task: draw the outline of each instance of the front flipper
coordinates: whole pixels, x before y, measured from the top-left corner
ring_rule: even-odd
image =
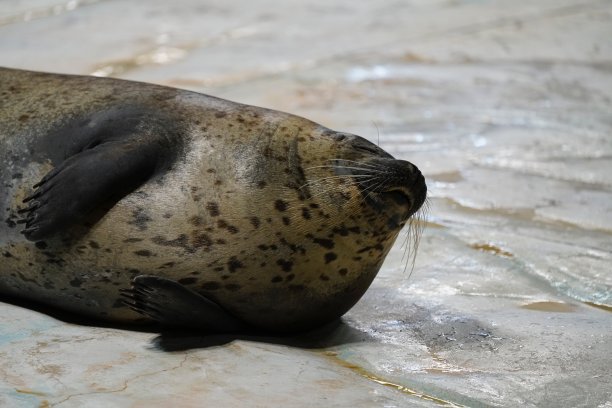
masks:
[[[168,153],[163,144],[154,137],[145,137],[145,135],[134,134],[117,140],[109,140],[82,151],[69,157],[49,173],[36,185],[34,193],[24,200],[28,207],[19,211],[24,215],[25,228],[22,232],[27,239],[34,241],[44,239],[68,227],[84,221],[94,210],[112,205],[146,181],[165,160]]]
[[[122,294],[125,298],[124,303],[135,311],[164,325],[169,326],[193,328],[216,333],[229,333],[248,329],[247,325],[231,315],[214,302],[174,281],[156,276],[140,275],[133,280],[131,289],[123,290]]]

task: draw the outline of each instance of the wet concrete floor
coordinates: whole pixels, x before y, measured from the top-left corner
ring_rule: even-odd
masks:
[[[519,1],[430,0],[359,2],[345,0],[296,2],[198,1],[24,0],[0,2],[0,66],[124,78],[180,87],[305,116],[327,126],[365,136],[398,157],[416,163],[426,176],[430,193],[428,217],[413,270],[407,263],[404,237],[400,238],[370,290],[340,325],[291,339],[209,337],[173,334],[165,335],[75,324],[12,304],[0,304],[0,407],[273,406],[382,407],[437,406],[612,407],[612,55],[612,1],[561,0]]]

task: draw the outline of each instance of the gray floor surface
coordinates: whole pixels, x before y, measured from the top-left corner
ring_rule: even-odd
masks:
[[[420,0],[406,1],[234,1],[0,0],[0,65],[35,70],[117,77],[175,86],[305,116],[327,126],[365,136],[398,157],[419,165],[428,181],[430,210],[414,268],[406,267],[402,235],[369,291],[338,325],[296,338],[274,338],[167,335],[73,324],[16,305],[0,303],[0,407],[241,407],[390,407],[431,406],[612,407],[612,13],[612,1],[543,0],[535,1]]]

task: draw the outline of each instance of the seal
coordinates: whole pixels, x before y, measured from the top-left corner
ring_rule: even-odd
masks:
[[[411,163],[397,159],[361,137],[332,130],[295,115],[242,104],[184,90],[124,80],[43,73],[0,68],[0,293],[40,302],[91,317],[117,322],[157,321],[163,324],[192,327],[216,333],[250,328],[283,332],[309,329],[343,316],[366,291],[403,226],[414,219],[427,194],[423,174]]]

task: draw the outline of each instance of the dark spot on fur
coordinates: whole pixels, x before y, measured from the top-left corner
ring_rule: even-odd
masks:
[[[260,244],[259,246],[258,244],[258,248],[261,250],[267,250],[269,247],[268,246],[264,244]]]
[[[134,251],[134,255],[135,254],[139,256],[148,257],[152,256],[152,252],[148,250],[137,250],[139,251]]]
[[[171,267],[175,265],[175,262],[171,261],[169,262],[167,262],[158,267],[158,269],[163,269]]]
[[[206,170],[208,171],[206,172],[211,173],[216,173],[216,169],[212,168],[210,168]]]
[[[215,113],[215,117],[218,118],[223,118],[228,115],[227,114],[227,113],[223,111],[219,111]]]
[[[208,210],[210,215],[214,217],[219,216],[220,213],[219,210],[218,204],[215,202],[208,202],[206,206],[207,210]]]
[[[332,230],[334,234],[338,234],[342,236],[348,236],[349,232],[349,230],[343,225],[339,227],[334,227]]]
[[[284,272],[290,272],[292,269],[293,265],[293,261],[288,261],[283,259],[279,259],[276,263],[281,267]]]
[[[327,264],[337,259],[337,254],[336,254],[333,252],[329,252],[324,255],[325,260],[326,265]]]
[[[309,207],[315,209],[319,208],[319,205],[315,203],[311,203],[310,205],[309,203]]]
[[[292,253],[301,252],[299,253],[305,254],[306,252],[305,248],[303,246],[294,244],[289,242],[284,238],[280,238],[280,242],[285,246],[289,247]]]
[[[129,243],[140,242],[144,240],[140,238],[139,238],[128,238],[122,241],[125,243]]]
[[[224,266],[221,266],[213,268],[213,271],[217,272],[221,272],[225,270],[225,267]]]
[[[283,281],[283,278],[280,276],[276,276],[271,279],[272,284],[273,283],[277,283]]]
[[[46,249],[48,245],[43,241],[39,241],[35,243],[35,246],[39,249]]]
[[[320,280],[325,281],[329,281],[330,279],[329,277],[324,274],[321,274],[319,277]]]
[[[164,212],[163,217],[167,219],[171,218],[173,214],[169,213],[165,213]]]
[[[24,122],[28,120],[30,117],[30,116],[26,114],[21,114],[23,115],[20,115],[18,119],[20,122]]]
[[[7,251],[3,253],[3,256],[9,258],[14,256],[9,252]]]
[[[207,281],[209,282],[204,282],[201,286],[202,289],[205,290],[218,290],[221,286],[222,285],[218,282],[214,281]]]
[[[227,243],[226,240],[222,239],[218,239],[214,242],[217,244],[221,245],[225,245]]]
[[[183,278],[178,280],[178,283],[185,285],[193,284],[197,282],[197,279],[192,277],[186,277],[188,278]]]
[[[60,266],[64,266],[66,262],[62,259],[48,259],[47,258],[46,263],[50,264],[54,264]]]
[[[100,247],[100,246],[97,242],[93,241],[89,241],[89,246],[94,249],[99,249]]]
[[[311,217],[310,210],[308,208],[304,207],[302,209],[302,217],[307,220],[311,219]]]
[[[206,251],[208,249],[212,246],[212,241],[210,237],[206,234],[202,233],[203,234],[198,234],[193,238],[192,243],[193,247],[196,248],[200,248],[204,247]]]
[[[80,287],[82,285],[83,281],[77,278],[75,278],[69,282],[72,287]]]
[[[268,184],[264,181],[260,181],[257,183],[257,187],[261,189],[262,189]]]
[[[187,237],[185,234],[181,234],[176,238],[172,240],[169,240],[161,236],[156,236],[151,239],[152,242],[158,245],[164,246],[175,247],[179,247],[183,248],[188,251],[192,252],[192,250],[189,246]]]
[[[280,199],[275,201],[275,207],[278,211],[282,212],[286,211],[288,207],[288,203]]]
[[[229,283],[231,284],[227,284],[223,287],[227,290],[232,292],[239,291],[241,288],[241,286],[237,284],[235,284]]]
[[[147,229],[147,223],[152,220],[144,211],[144,209],[140,208],[138,208],[138,209],[132,212],[132,220],[128,222],[128,224],[136,226],[140,231],[143,231]]]
[[[219,228],[228,230],[231,234],[235,234],[239,232],[239,229],[236,227],[227,223],[225,220],[221,219],[222,220],[218,220],[217,225]]]
[[[343,268],[338,271],[338,273],[342,276],[343,276],[347,275],[348,271],[346,268]]]
[[[189,221],[192,225],[197,227],[198,226],[202,225],[203,221],[202,217],[198,216],[194,216],[190,218]]]
[[[293,280],[295,278],[295,274],[290,274],[286,276],[285,281],[289,282]]]
[[[258,217],[250,217],[249,219],[251,223],[255,229],[259,228],[259,227],[261,223]]]
[[[244,265],[238,260],[234,257],[231,257],[227,264],[228,270],[231,272],[229,273],[234,273],[237,269],[244,268]]]
[[[335,245],[334,241],[330,239],[320,238],[314,238],[313,241],[314,243],[318,244],[323,247],[327,249],[333,249]]]
[[[287,226],[291,225],[290,224],[290,219],[287,217],[282,217],[283,224]]]
[[[363,253],[369,251],[373,249],[380,251],[384,250],[383,249],[383,246],[379,243],[373,246],[367,246],[358,250],[357,253]]]

